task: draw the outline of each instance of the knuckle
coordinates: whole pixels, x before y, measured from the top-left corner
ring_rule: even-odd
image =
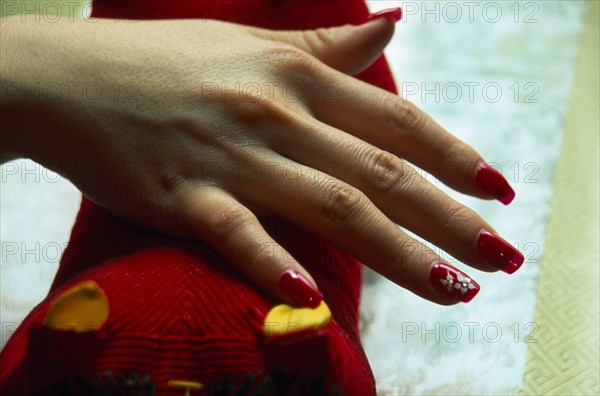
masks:
[[[411,263],[419,262],[422,251],[422,244],[415,240],[408,238],[400,240],[397,244],[395,253],[390,260],[390,267],[396,279],[403,283],[410,272],[410,268]]]
[[[461,152],[463,148],[461,145],[459,140],[451,136],[447,136],[444,142],[444,148],[442,161],[446,164],[454,165],[457,159],[461,159]]]
[[[470,176],[471,172],[472,164],[478,161],[475,159],[471,161],[471,157],[469,154],[467,145],[461,141],[449,135],[443,139],[443,142],[444,151],[438,156],[440,161],[436,165],[438,177],[447,183],[455,183],[463,181]]]
[[[323,204],[322,210],[325,220],[330,223],[336,225],[342,223],[346,223],[352,220],[361,211],[365,204],[365,197],[361,192],[344,183],[335,181],[337,182],[330,182],[325,185],[325,200]]]
[[[434,251],[433,251],[421,242],[411,238],[400,239],[397,245],[397,250],[394,255],[390,260],[390,268],[392,268],[393,276],[395,280],[402,284],[410,283],[413,272],[414,266],[432,262],[438,258]]]
[[[404,162],[394,155],[385,151],[375,150],[367,155],[366,165],[368,182],[373,190],[382,193],[386,193],[399,189],[407,173],[405,167],[407,166]]]
[[[243,270],[250,274],[258,274],[262,269],[261,267],[267,262],[271,268],[272,266],[273,256],[272,252],[274,247],[255,241],[254,241],[247,245],[239,247],[242,253]]]
[[[444,230],[451,232],[458,232],[462,230],[472,222],[473,218],[474,212],[465,206],[458,203],[456,203],[449,206],[445,215],[446,220],[444,224]]]
[[[394,280],[402,284],[406,281],[406,277],[408,264],[411,260],[413,256],[418,248],[415,241],[410,242],[408,241],[400,241],[396,246],[397,251],[395,253],[390,259],[389,264],[391,271]]]
[[[315,77],[320,69],[318,60],[307,52],[301,49],[291,45],[279,45],[277,46],[266,49],[265,59],[269,59],[269,64],[280,74],[282,79],[289,80],[291,72],[301,76],[306,76]]]
[[[336,44],[335,39],[335,35],[334,32],[336,31],[329,28],[318,28],[312,31],[314,33],[307,36],[312,39],[314,43],[320,46],[319,48],[330,48]]]
[[[208,230],[213,237],[222,238],[227,238],[252,221],[252,214],[247,210],[240,207],[227,207],[225,208],[217,208],[208,222]]]
[[[160,170],[157,176],[158,178],[158,185],[166,194],[183,193],[185,192],[185,188],[189,183],[187,179],[179,173],[172,170],[166,166],[161,170]]]
[[[245,125],[259,127],[265,127],[276,121],[280,121],[285,118],[286,110],[272,98],[266,97],[261,94],[256,95],[245,93],[244,96],[246,100],[239,100],[231,103],[229,107],[229,111],[233,119]]]
[[[422,113],[415,104],[410,101],[396,97],[389,97],[388,102],[391,114],[390,119],[393,124],[392,126],[395,130],[400,131],[404,134],[418,130],[424,122],[424,117]]]
[[[318,29],[304,31],[302,36],[305,44],[308,49],[314,53],[321,53],[332,47],[335,43],[335,31],[329,28],[316,28]]]

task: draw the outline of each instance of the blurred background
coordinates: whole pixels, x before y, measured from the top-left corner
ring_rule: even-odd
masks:
[[[598,226],[598,95],[598,2],[566,1],[401,1],[368,2],[373,11],[400,4],[405,13],[387,53],[403,96],[415,102],[453,133],[473,146],[511,182],[516,191],[516,199],[508,208],[492,201],[480,201],[449,191],[453,196],[477,210],[493,226],[524,253],[526,259],[522,269],[512,275],[480,273],[471,274],[482,284],[482,292],[470,304],[451,307],[434,306],[400,289],[374,274],[367,276],[362,303],[364,345],[377,376],[379,394],[443,395],[598,394]]]
[[[378,395],[501,395],[530,394],[599,395],[599,217],[598,213],[599,71],[599,10],[598,1],[368,1],[371,11],[400,6],[405,13],[386,52],[402,96],[418,105],[449,130],[477,149],[511,182],[518,196],[508,208],[494,201],[479,201],[449,190],[428,174],[432,182],[477,211],[527,256],[522,269],[513,275],[475,273],[483,291],[469,305],[438,307],[399,288],[369,270],[365,272],[361,317],[363,342],[377,379]],[[80,201],[80,193],[66,180],[28,160],[16,160],[0,166],[0,341],[3,346],[28,311],[46,296],[65,245]],[[2,18],[22,14],[27,18],[56,18],[87,17],[91,6],[83,1],[0,1]],[[447,254],[440,252],[452,264],[465,267]]]

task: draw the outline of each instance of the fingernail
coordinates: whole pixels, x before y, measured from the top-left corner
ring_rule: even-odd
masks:
[[[498,236],[487,231],[483,231],[479,237],[477,246],[479,255],[490,264],[506,273],[511,274],[515,272],[520,268],[524,261],[524,255],[506,241]]]
[[[430,278],[432,285],[437,289],[465,303],[471,301],[480,290],[479,284],[462,272],[448,264],[442,263],[435,263],[431,269]]]
[[[323,299],[322,293],[312,286],[310,282],[297,272],[292,270],[288,270],[281,275],[279,282],[279,288],[295,301],[298,305],[312,308],[316,308],[320,304]]]
[[[493,196],[505,205],[508,205],[515,197],[515,192],[503,176],[499,172],[489,165],[482,162],[480,165],[475,178],[476,185],[484,192]]]
[[[394,22],[398,22],[401,18],[402,14],[402,10],[399,6],[398,8],[392,8],[383,10],[370,15],[367,19],[367,21],[383,17],[389,19]]]

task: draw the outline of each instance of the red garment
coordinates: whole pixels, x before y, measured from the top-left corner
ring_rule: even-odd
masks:
[[[203,383],[203,391],[191,391],[191,395],[318,394],[375,395],[374,379],[360,343],[358,328],[358,304],[360,292],[360,264],[325,241],[284,221],[272,218],[260,218],[265,229],[295,257],[314,277],[332,313],[332,320],[325,330],[305,330],[280,336],[265,337],[262,330],[265,315],[278,301],[255,287],[204,244],[173,239],[121,220],[84,198],[50,295],[32,311],[12,337],[0,355],[0,395],[57,394],[139,394],[182,395],[182,389],[167,386],[170,380],[184,380]],[[190,18],[211,18],[275,29],[306,29],[364,22],[369,12],[361,0],[329,1],[307,0],[298,1],[284,0],[210,1],[188,0],[95,0],[92,16],[97,17],[141,19]],[[99,330],[81,333],[48,328],[42,324],[53,301],[72,286],[91,279],[101,287],[109,301],[110,315]],[[387,64],[383,57],[358,77],[394,93],[395,87]]]

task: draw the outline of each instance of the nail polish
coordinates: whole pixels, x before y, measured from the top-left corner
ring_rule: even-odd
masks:
[[[490,264],[506,273],[511,274],[515,272],[520,268],[524,261],[524,255],[506,241],[498,236],[487,231],[483,231],[479,237],[477,245],[478,252],[481,257]]]
[[[394,23],[398,22],[401,18],[402,14],[402,10],[399,6],[398,8],[392,8],[383,10],[370,15],[369,16],[366,21],[368,21],[382,17],[386,18],[394,22]]]
[[[323,299],[323,296],[321,292],[314,288],[310,282],[297,272],[292,270],[288,270],[281,275],[279,282],[280,289],[284,292],[299,305],[305,307],[315,308],[320,304]]]
[[[482,162],[479,166],[479,168],[476,174],[475,181],[476,185],[483,191],[488,194],[493,196],[505,205],[508,205],[515,197],[515,192],[503,176],[499,172],[489,165]]]
[[[479,284],[462,272],[446,263],[435,263],[431,269],[430,280],[433,286],[440,291],[449,295],[465,303],[471,301],[480,290]]]

